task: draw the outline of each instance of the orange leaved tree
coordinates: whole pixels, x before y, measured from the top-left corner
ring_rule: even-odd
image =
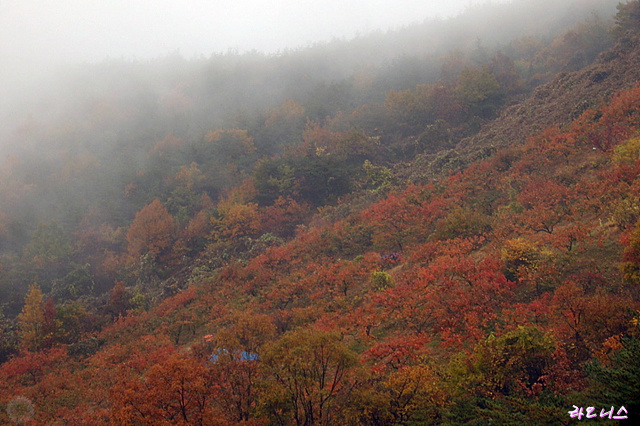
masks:
[[[157,198],[153,202],[146,206],[137,213],[126,235],[129,255],[134,258],[148,254],[157,258],[165,255],[173,243],[175,231],[175,222],[172,216]]]

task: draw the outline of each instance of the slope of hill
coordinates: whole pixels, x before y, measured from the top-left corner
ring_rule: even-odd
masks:
[[[528,137],[548,128],[555,127],[561,128],[568,125],[588,109],[595,109],[608,102],[615,93],[632,87],[640,81],[640,52],[637,39],[630,39],[626,43],[617,45],[609,51],[601,54],[593,64],[575,72],[562,72],[551,81],[535,89],[530,97],[503,110],[499,117],[487,124],[474,135],[463,139],[453,149],[435,154],[418,156],[415,161],[415,167],[402,173],[405,178],[415,181],[423,181],[440,175],[444,171],[456,170],[498,149],[525,143]]]
[[[638,41],[635,39],[624,44],[620,44],[599,56],[596,62],[582,70],[570,73],[566,72],[560,74],[551,82],[535,89],[532,96],[522,103],[505,109],[497,119],[477,134],[461,143],[462,146],[477,146],[480,140],[497,147],[502,147],[524,143],[527,137],[550,127],[561,127],[566,126],[588,109],[594,109],[609,101],[614,94],[622,90],[631,88],[640,81],[640,53],[637,45]]]
[[[579,413],[611,418],[639,416],[640,217],[640,86],[633,79],[637,72],[639,1],[620,6],[618,44],[592,66],[558,76],[516,105],[501,110],[506,97],[527,93],[513,82],[508,59],[462,69],[454,81],[388,93],[383,103],[376,102],[305,124],[305,107],[292,98],[258,118],[236,117],[236,127],[212,129],[198,139],[161,131],[158,140],[129,122],[128,131],[150,137],[131,150],[148,159],[117,179],[124,194],[99,200],[111,214],[129,210],[132,218],[107,218],[97,209],[73,219],[73,240],[57,222],[41,223],[19,250],[3,247],[3,280],[33,280],[17,320],[0,320],[5,358],[0,366],[0,423],[68,425],[393,425],[570,424]],[[98,129],[102,119],[128,121],[128,114],[99,102],[99,112],[85,129],[61,127],[60,147],[83,154],[67,158],[54,173],[80,186],[76,179],[103,166],[79,144],[70,146],[64,137]],[[3,168],[3,195],[28,205],[26,194],[48,188],[46,171]],[[0,238],[19,246],[20,229],[13,217],[0,215]],[[415,176],[414,182],[395,184],[391,167],[404,161],[413,163],[396,169]],[[163,98],[180,113],[189,104],[179,89]],[[421,170],[432,159],[458,161],[453,174],[445,167]],[[455,150],[414,158],[414,154],[459,142]],[[101,295],[93,286],[109,289]]]

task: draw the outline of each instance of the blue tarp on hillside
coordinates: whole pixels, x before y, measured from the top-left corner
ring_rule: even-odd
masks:
[[[209,360],[213,362],[217,362],[219,358],[223,355],[230,356],[232,360],[241,361],[257,361],[259,358],[258,354],[246,351],[236,352],[232,352],[226,349],[219,349],[210,355]]]

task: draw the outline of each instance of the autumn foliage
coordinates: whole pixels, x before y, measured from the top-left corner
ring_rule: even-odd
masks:
[[[212,128],[193,139],[189,125],[198,104],[188,84],[178,84],[158,102],[166,120],[182,123],[189,131],[157,131],[137,153],[148,161],[122,179],[118,205],[97,204],[79,219],[41,223],[27,232],[6,205],[0,206],[0,290],[20,303],[3,304],[0,313],[0,424],[16,422],[8,408],[24,404],[26,424],[76,425],[337,426],[516,424],[568,424],[571,405],[637,404],[637,373],[640,264],[640,85],[606,96],[600,105],[576,109],[569,124],[531,131],[527,138],[503,146],[465,146],[465,138],[489,122],[534,81],[522,73],[529,60],[496,53],[478,65],[460,53],[443,59],[446,75],[436,83],[415,82],[364,97],[368,103],[323,116],[335,107],[285,97],[256,115],[238,113],[224,126]],[[45,180],[36,174],[19,177],[8,159],[0,170],[1,194],[16,203]],[[561,60],[553,55],[581,42],[575,32],[550,44],[549,62]],[[105,104],[94,105],[103,120],[122,120],[131,115]],[[618,25],[627,28],[634,20],[635,6],[625,6]],[[372,88],[377,78],[359,75],[354,84]],[[22,295],[6,282],[29,283]],[[534,41],[520,40],[521,49],[534,49]],[[23,136],[38,131],[34,123],[23,128]],[[332,94],[337,106],[341,93],[334,86]],[[77,173],[70,163],[64,173]]]
[[[175,231],[175,223],[173,218],[162,204],[160,200],[156,199],[137,213],[126,235],[129,255],[135,258],[147,254],[154,256],[159,256],[166,253],[172,244]]]

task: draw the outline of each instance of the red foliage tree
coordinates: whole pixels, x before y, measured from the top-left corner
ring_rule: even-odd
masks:
[[[112,394],[114,405],[112,419],[115,424],[122,425],[138,424],[151,426],[177,424],[184,425],[204,425],[204,419],[211,416],[210,399],[215,395],[217,386],[209,381],[207,371],[204,365],[196,359],[175,354],[164,362],[154,365],[148,372],[144,378],[132,378],[116,385]]]
[[[175,221],[171,215],[158,199],[156,199],[137,213],[126,235],[129,255],[135,258],[147,254],[157,257],[161,256],[167,252],[173,242],[175,231]]]

